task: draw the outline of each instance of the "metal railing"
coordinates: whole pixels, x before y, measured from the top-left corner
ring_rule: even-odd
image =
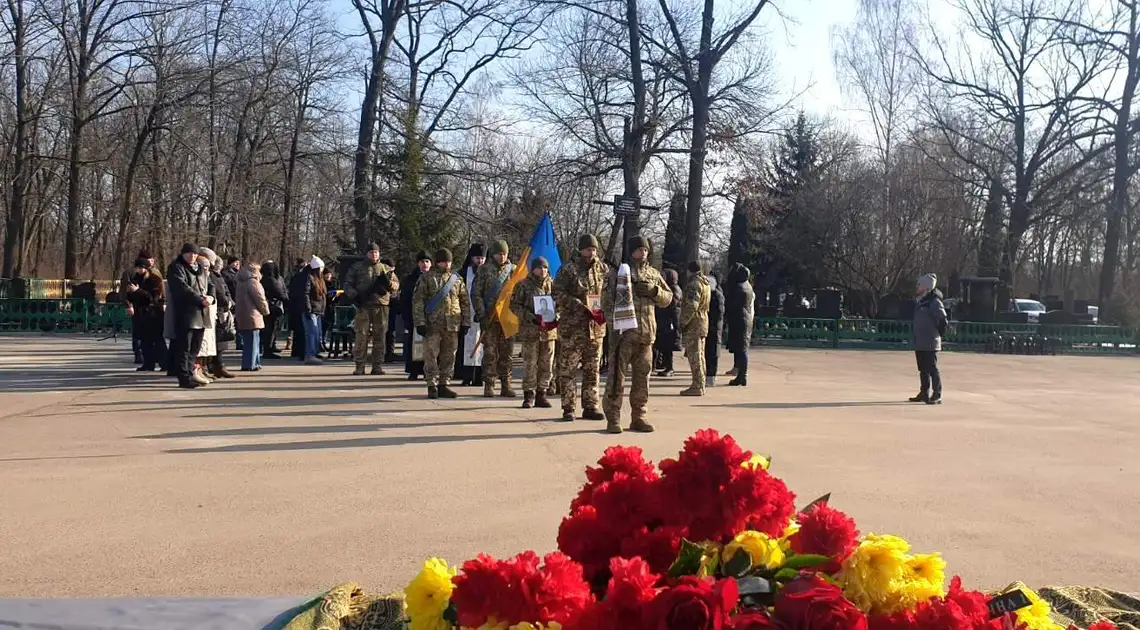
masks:
[[[78,299],[20,299],[6,298],[0,300],[0,332],[62,332],[75,333],[130,332],[132,319],[126,314],[125,304],[104,304],[94,300]]]

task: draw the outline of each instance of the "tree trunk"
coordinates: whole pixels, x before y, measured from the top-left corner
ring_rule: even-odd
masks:
[[[292,220],[293,194],[293,187],[299,150],[299,140],[308,104],[308,88],[304,87],[298,97],[298,106],[294,121],[294,127],[291,134],[289,154],[286,171],[286,178],[283,205],[282,228],[281,226],[279,256],[282,261],[286,260],[289,227]]]
[[[705,0],[702,18],[697,80],[696,85],[689,85],[688,90],[693,110],[693,127],[690,152],[686,226],[686,257],[692,260],[699,260],[700,250],[700,216],[702,203],[703,181],[703,173],[707,149],[707,135],[710,112],[709,93],[712,72],[715,61],[712,46],[712,30],[714,19],[714,0]]]
[[[394,16],[389,16],[382,25],[382,38],[377,49],[373,51],[372,66],[362,104],[358,132],[358,141],[354,157],[353,179],[354,235],[355,247],[359,251],[367,247],[368,239],[368,221],[372,212],[370,159],[372,152],[378,118],[378,114],[386,64],[397,21],[402,13],[403,2],[396,2],[401,6]]]
[[[16,135],[13,150],[12,180],[5,234],[2,277],[11,278],[20,276],[22,272],[25,232],[24,200],[28,184],[28,147],[27,64],[25,53],[25,25],[23,19],[23,0],[8,4],[12,14],[13,58],[15,62],[15,83]]]
[[[73,279],[78,276],[80,201],[80,188],[82,148],[82,133],[84,127],[79,110],[79,104],[75,103],[73,113],[69,141],[68,177],[68,192],[66,218],[64,267],[64,278]]]

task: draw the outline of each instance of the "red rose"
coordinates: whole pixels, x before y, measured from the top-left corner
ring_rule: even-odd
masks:
[[[776,598],[773,619],[784,630],[867,630],[868,626],[866,616],[848,600],[844,596],[840,588],[826,581],[815,574],[804,574],[787,584]]]
[[[728,620],[725,626],[725,630],[773,630],[777,628],[767,613],[756,611],[748,611],[732,617]]]
[[[708,580],[689,576],[682,578],[678,585],[661,592],[653,602],[653,612],[649,628],[656,630],[722,630],[729,614],[736,605],[738,598],[738,590],[735,580],[730,578],[714,583]]]

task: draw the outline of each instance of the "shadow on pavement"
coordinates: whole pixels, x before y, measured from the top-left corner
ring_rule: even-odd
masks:
[[[752,402],[728,403],[713,405],[693,405],[697,407],[720,408],[773,409],[796,409],[827,408],[864,407],[889,406],[903,406],[912,404],[905,401],[848,401],[846,402]]]
[[[247,436],[328,433],[363,433],[391,429],[416,429],[426,427],[469,426],[491,424],[533,424],[537,420],[527,419],[510,419],[508,420],[459,422],[431,422],[379,424],[341,425],[277,426],[267,427],[247,427],[227,429],[198,430],[134,436],[130,439],[169,439],[238,436]]]
[[[532,434],[480,435],[451,435],[429,436],[381,437],[352,439],[234,445],[215,447],[172,449],[163,452],[174,454],[238,453],[325,449],[358,448],[397,446],[458,442],[471,442],[495,440],[531,439],[597,433],[602,432],[598,429],[558,431]]]

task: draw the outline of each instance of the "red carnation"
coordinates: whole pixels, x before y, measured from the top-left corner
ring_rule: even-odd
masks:
[[[1117,626],[1112,623],[1108,621],[1101,621],[1093,624],[1089,626],[1088,630],[1117,630]]]
[[[801,574],[801,576],[786,585],[776,598],[773,619],[784,630],[867,630],[868,624],[866,616],[848,600],[844,596],[841,589],[837,586],[828,582],[816,574]]]
[[[533,596],[536,616],[532,621],[567,623],[571,619],[578,617],[594,600],[589,587],[584,579],[582,566],[560,553],[552,553],[545,556],[543,566],[536,576],[532,576],[528,585]]]
[[[952,580],[946,598],[936,598],[920,603],[913,611],[902,611],[888,615],[873,615],[868,620],[870,630],[1003,630],[1002,619],[990,619],[986,595],[976,591],[962,590],[960,577],[956,576]]]
[[[627,559],[615,558],[610,561],[609,569],[612,575],[608,585],[605,599],[590,607],[577,620],[573,620],[565,626],[566,630],[639,630],[647,628],[650,606],[657,594],[656,583],[662,578],[650,570],[646,562],[640,558]]]
[[[648,563],[651,570],[657,573],[665,574],[678,557],[682,539],[688,536],[687,528],[675,526],[662,526],[651,530],[646,527],[641,528],[621,542],[621,556],[625,558],[641,557]]]
[[[856,546],[859,533],[853,519],[826,504],[820,504],[797,516],[800,530],[790,538],[791,547],[798,554],[813,554],[827,556],[833,559],[821,568],[825,572],[831,574],[839,571],[841,563],[852,553]]]
[[[732,617],[726,623],[725,630],[775,630],[776,626],[772,620],[766,612],[756,611],[744,612]]]
[[[655,630],[722,630],[729,614],[736,607],[738,596],[738,588],[735,580],[731,578],[714,582],[710,579],[703,579],[690,576],[681,579],[677,585],[660,593],[653,603],[652,619],[648,628]]]
[[[528,550],[510,560],[502,561],[482,554],[463,565],[462,572],[453,579],[455,586],[451,600],[456,607],[461,626],[479,627],[491,617],[512,625],[520,622],[543,623],[554,621],[562,623],[579,616],[593,601],[588,586],[582,576],[582,567],[562,554],[555,553],[546,556],[544,565],[540,568],[538,555]]]
[[[621,473],[631,477],[640,478],[649,481],[656,481],[659,477],[652,464],[646,461],[640,448],[628,446],[614,446],[606,449],[603,455],[598,462],[598,467],[586,467],[587,482],[580,491],[577,497],[571,502],[571,514],[582,506],[592,504],[592,495],[595,488],[602,483],[613,480],[616,474]]]

